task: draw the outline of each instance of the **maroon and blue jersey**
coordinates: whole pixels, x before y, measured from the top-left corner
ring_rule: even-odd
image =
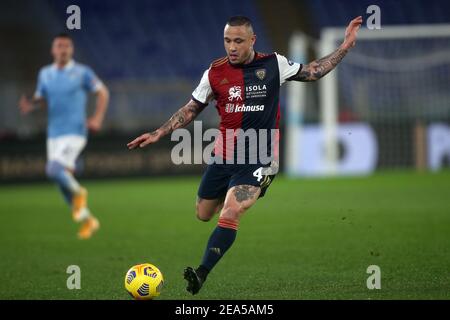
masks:
[[[301,68],[301,64],[291,62],[283,56],[276,53],[270,54],[255,53],[253,61],[247,64],[235,65],[230,64],[227,57],[215,60],[204,73],[199,85],[193,92],[192,97],[196,102],[206,105],[213,100],[216,100],[216,107],[220,117],[220,124],[219,129],[222,135],[215,143],[215,155],[221,155],[224,159],[228,159],[236,152],[236,134],[229,135],[230,132],[238,132],[241,128],[244,132],[250,129],[254,129],[258,135],[261,128],[268,131],[268,149],[271,142],[271,129],[278,129],[280,117],[279,96],[279,88],[288,79],[298,73]],[[272,132],[279,132],[274,130]]]

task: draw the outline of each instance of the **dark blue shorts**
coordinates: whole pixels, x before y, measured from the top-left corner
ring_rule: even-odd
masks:
[[[249,185],[261,187],[261,192],[259,197],[263,197],[265,195],[266,191],[275,177],[275,174],[271,175],[264,175],[261,169],[267,167],[260,164],[218,164],[214,163],[209,165],[204,173],[198,191],[198,197],[211,200],[224,197],[229,189],[238,185]]]

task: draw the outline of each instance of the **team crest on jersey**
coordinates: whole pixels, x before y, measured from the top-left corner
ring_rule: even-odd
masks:
[[[235,101],[241,100],[242,102],[242,98],[241,93],[242,91],[240,86],[234,86],[229,89],[229,95],[228,100],[230,101],[237,100]]]
[[[266,74],[266,69],[259,69],[255,71],[255,73],[259,80],[263,80],[265,78]]]

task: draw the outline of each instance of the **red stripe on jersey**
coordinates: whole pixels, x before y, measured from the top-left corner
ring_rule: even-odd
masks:
[[[215,155],[222,155],[224,159],[231,159],[234,154],[234,150],[235,134],[229,134],[242,127],[242,122],[243,112],[234,112],[237,106],[242,106],[245,102],[245,92],[243,72],[242,68],[236,68],[230,65],[227,58],[225,62],[219,61],[211,66],[209,73],[209,78],[210,84],[217,102],[216,107],[221,119],[219,129],[223,136],[217,138],[215,145]]]

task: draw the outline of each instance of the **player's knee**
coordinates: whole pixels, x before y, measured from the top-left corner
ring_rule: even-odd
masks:
[[[206,214],[202,212],[197,211],[196,216],[200,221],[206,222],[210,221],[212,217],[211,216]]]
[[[220,227],[238,230],[241,215],[245,212],[238,208],[234,207],[227,207],[222,210],[218,222],[218,226]]]
[[[223,208],[221,213],[219,217],[234,221],[238,221],[242,215],[248,209],[242,206],[228,206]]]
[[[212,219],[212,214],[206,210],[198,203],[196,205],[196,215],[199,220],[206,222]]]
[[[211,216],[203,215],[197,212],[196,217],[197,215],[197,217],[200,221],[207,222],[211,220]]]

